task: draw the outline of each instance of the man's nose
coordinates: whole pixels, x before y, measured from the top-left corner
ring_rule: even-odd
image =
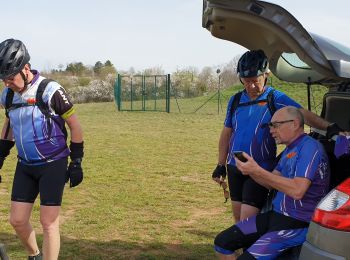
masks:
[[[248,84],[249,87],[254,89],[256,86],[254,83],[250,82]]]

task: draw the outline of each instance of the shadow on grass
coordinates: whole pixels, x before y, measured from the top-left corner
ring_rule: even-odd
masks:
[[[126,242],[121,240],[105,241],[99,241],[79,239],[74,239],[66,237],[61,237],[61,247],[59,259],[90,260],[132,259],[211,259],[215,259],[213,247],[211,244],[200,244],[186,243],[180,244],[176,243],[172,244],[168,244],[155,242],[153,243],[140,241],[139,243],[131,242]],[[16,235],[7,233],[0,233],[0,242],[5,245],[7,253],[11,260],[20,260],[25,259],[25,252]],[[42,236],[38,234],[38,243],[42,245]]]

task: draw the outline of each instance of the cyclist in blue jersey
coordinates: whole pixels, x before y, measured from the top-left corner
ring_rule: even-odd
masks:
[[[35,70],[31,70],[29,62],[30,56],[25,46],[20,40],[8,39],[0,43],[0,78],[4,83],[5,87],[1,96],[1,103],[6,109],[6,116],[1,135],[0,144],[0,169],[11,149],[15,144],[18,152],[18,160],[14,176],[11,199],[10,222],[28,253],[28,259],[45,259],[58,259],[60,245],[59,222],[59,215],[65,183],[70,180],[70,188],[79,185],[83,179],[83,172],[81,166],[83,155],[83,141],[82,130],[73,106],[62,86],[53,81],[49,82]],[[41,253],[37,244],[35,233],[29,221],[34,202],[40,193],[40,220],[43,231],[43,244]],[[65,124],[67,124],[70,131],[71,142],[69,148],[66,143],[67,135]],[[72,159],[68,167],[68,155]]]
[[[274,111],[287,106],[292,106],[299,108],[305,119],[306,124],[315,128],[323,130],[327,130],[330,135],[336,134],[342,131],[336,124],[331,124],[309,111],[304,109],[296,102],[280,91],[274,89],[266,84],[269,75],[268,60],[265,54],[262,50],[249,51],[242,55],[238,62],[237,71],[245,89],[241,93],[235,107],[235,98],[238,94],[232,96],[229,102],[223,129],[220,136],[218,163],[212,175],[213,180],[221,184],[224,182],[227,172],[233,215],[236,222],[257,214],[264,205],[268,192],[266,188],[260,185],[248,176],[244,175],[237,169],[233,154],[236,151],[243,151],[253,157],[258,164],[266,170],[270,171],[274,168],[276,161],[276,145],[267,128],[261,128],[262,125],[270,121]]]
[[[305,241],[309,223],[315,208],[320,200],[327,194],[329,186],[329,164],[327,155],[320,143],[304,133],[304,119],[300,110],[292,106],[288,106],[277,111],[267,125],[273,138],[280,144],[285,144],[286,148],[283,152],[280,160],[272,172],[265,170],[250,156],[246,152],[242,155],[248,160],[244,163],[235,157],[237,167],[245,176],[249,176],[258,183],[268,188],[272,188],[278,191],[273,201],[273,210],[253,216],[241,221],[217,235],[215,242],[215,249],[220,259],[236,259],[234,252],[240,248],[248,248],[237,259],[274,259],[288,248],[300,245]]]

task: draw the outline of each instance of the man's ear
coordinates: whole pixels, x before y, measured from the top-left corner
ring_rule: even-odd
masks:
[[[300,126],[300,122],[296,117],[293,122],[293,125],[294,129],[298,129]]]

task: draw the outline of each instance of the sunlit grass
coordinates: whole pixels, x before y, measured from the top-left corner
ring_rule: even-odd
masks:
[[[61,225],[62,242],[60,259],[214,259],[214,252],[212,246],[214,237],[218,232],[232,224],[230,204],[225,204],[222,189],[211,180],[211,173],[217,161],[217,149],[219,134],[223,125],[224,113],[217,114],[217,104],[214,100],[206,105],[211,112],[207,114],[205,112],[188,114],[176,112],[170,113],[134,112],[118,112],[114,103],[83,104],[77,105],[78,115],[84,129],[85,153],[83,164],[85,179],[81,185],[73,189],[66,188],[62,210]],[[1,171],[4,181],[0,185],[0,241],[5,244],[11,259],[25,259],[25,252],[8,221],[11,188],[17,153],[13,150]],[[33,214],[33,222],[41,245],[42,234],[39,223],[38,214],[39,205],[37,201]],[[286,90],[301,103],[305,104],[306,88],[298,90]],[[201,106],[207,97],[186,100],[188,108]],[[230,89],[222,92],[227,98],[238,89]],[[223,112],[226,110],[226,101],[223,105]]]

